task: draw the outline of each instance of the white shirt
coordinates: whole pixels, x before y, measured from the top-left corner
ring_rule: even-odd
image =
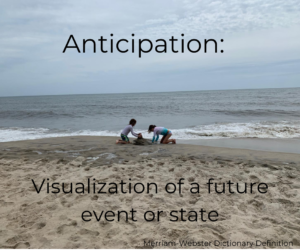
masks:
[[[136,137],[138,137],[138,134],[134,132],[133,131],[133,126],[132,125],[128,125],[122,130],[121,134],[126,135],[126,137],[129,133],[130,131],[132,135]]]

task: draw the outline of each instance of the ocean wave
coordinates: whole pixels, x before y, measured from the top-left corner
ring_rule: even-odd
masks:
[[[293,110],[289,111],[285,110],[274,110],[266,109],[246,110],[230,110],[214,109],[216,110],[212,110],[212,112],[219,113],[227,115],[231,115],[235,116],[244,117],[250,116],[263,117],[273,115],[277,117],[280,116],[284,116],[299,117],[300,115],[299,111],[297,110]]]
[[[4,110],[6,111],[0,111],[0,116],[1,118],[5,118],[18,119],[18,120],[23,119],[30,119],[35,118],[42,119],[53,118],[57,119],[62,118],[83,118],[84,116],[82,115],[66,113],[62,112],[46,111],[40,111],[31,110],[33,111],[23,110],[18,110],[14,111],[8,110]]]
[[[291,138],[300,137],[300,124],[283,121],[279,123],[272,122],[254,123],[238,123],[216,124],[199,126],[192,128],[188,129],[184,129],[174,130],[174,133],[176,133],[184,138],[193,139],[199,139],[203,138],[207,139],[228,138]]]
[[[230,138],[293,138],[300,137],[300,121],[292,122],[283,121],[279,122],[270,122],[248,123],[229,123],[204,125],[181,129],[171,129],[174,138],[190,140],[194,139],[207,139]],[[112,131],[104,130],[100,131],[84,130],[75,131],[65,130],[56,130],[44,128],[27,128],[12,127],[8,128],[0,128],[0,142],[4,142],[36,139],[57,137],[78,136],[119,136],[122,131]],[[146,130],[139,130],[138,128],[134,130],[142,133],[145,138],[151,138],[153,134],[148,134]]]
[[[45,138],[61,137],[74,136],[116,136],[120,134],[121,133],[106,131],[108,130],[101,131],[81,130],[77,131],[63,130],[56,130],[44,128],[24,128],[14,127],[12,128],[0,128],[0,142],[20,141],[23,140],[31,140]]]

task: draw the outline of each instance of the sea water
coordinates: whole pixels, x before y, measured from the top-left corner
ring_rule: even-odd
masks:
[[[64,136],[88,135],[103,136],[119,136],[121,131],[128,123],[131,118],[135,118],[137,122],[135,131],[143,133],[144,137],[152,137],[147,132],[148,126],[152,124],[165,127],[171,130],[175,138],[180,139],[252,138],[295,138],[300,137],[300,88],[287,88],[285,89],[219,90],[209,91],[175,92],[151,93],[112,94],[72,95],[46,96],[7,97],[0,97],[0,142]]]

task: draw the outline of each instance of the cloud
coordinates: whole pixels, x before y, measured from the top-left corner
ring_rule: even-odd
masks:
[[[61,1],[12,0],[0,2],[0,68],[0,95],[37,94],[82,93],[87,91],[86,84],[89,92],[149,91],[149,80],[153,81],[152,86],[157,92],[164,89],[187,90],[209,88],[201,80],[199,86],[194,83],[199,78],[208,81],[210,77],[214,79],[212,89],[235,87],[246,88],[253,75],[257,82],[250,87],[272,86],[274,79],[269,76],[283,72],[275,84],[284,86],[289,82],[290,86],[300,86],[298,70],[300,50],[299,48],[300,4],[298,0],[259,0],[229,1],[208,0],[132,1],[117,0],[112,2],[91,0],[87,2],[76,0]],[[164,54],[150,53],[139,59],[137,55],[130,53],[124,54],[116,53],[110,54],[92,53],[80,54],[73,52],[61,53],[71,33],[82,45],[82,39],[92,38],[96,40],[102,35],[108,37],[112,32],[116,38],[132,39],[131,34],[136,33],[135,38],[168,39],[172,36],[179,38],[183,32],[186,39],[197,38],[201,41],[205,38],[225,39],[224,43],[218,46],[225,50],[225,54],[174,54],[170,53]],[[219,75],[219,78],[210,74],[231,75],[226,84]],[[286,68],[282,62],[292,62],[292,68]],[[174,80],[177,72],[183,77]],[[285,80],[283,76],[288,74],[292,77]],[[235,74],[244,77],[245,81],[241,78],[235,78]],[[260,67],[249,67],[253,64]],[[185,81],[184,85],[178,81]],[[263,74],[264,69],[267,73]]]
[[[299,1],[293,0],[284,1],[278,0],[255,1],[251,0],[241,1],[222,1],[214,0],[192,1],[187,0],[181,5],[176,5],[172,12],[156,19],[147,20],[137,26],[142,28],[138,31],[142,33],[156,35],[180,33],[184,30],[192,36],[195,34],[200,34],[204,36],[216,34],[229,34],[241,31],[243,32],[263,29],[268,29],[276,27],[288,27],[292,25],[299,24],[300,5]]]

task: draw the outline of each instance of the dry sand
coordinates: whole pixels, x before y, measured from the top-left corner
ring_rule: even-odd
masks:
[[[300,244],[300,154],[273,153],[245,150],[186,145],[153,145],[149,146],[115,145],[113,137],[69,137],[17,142],[0,143],[0,248],[144,248],[144,241],[173,241],[178,243],[182,240],[205,241],[212,243],[208,248],[217,248],[213,242],[240,241],[251,242],[267,240],[293,242],[293,246],[285,248],[299,248]],[[39,183],[48,178],[49,182],[68,183],[86,183],[88,178],[104,183],[123,181],[137,183],[155,182],[158,186],[158,194],[153,188],[150,193],[104,194],[79,194],[47,194],[45,184],[39,195],[35,190],[31,179]],[[229,181],[241,184],[253,182],[258,183],[263,182],[268,184],[267,193],[239,194],[208,194],[206,184],[210,177],[220,184]],[[202,207],[206,211],[216,210],[219,214],[218,221],[204,221],[191,222],[185,221],[171,222],[169,212],[181,209],[199,211]],[[85,222],[80,218],[84,210],[94,211],[99,215],[103,211],[136,210],[136,223],[130,218],[126,222],[123,214],[120,221],[108,222],[102,219],[98,223],[93,216],[90,222]],[[164,190],[166,182],[178,183],[179,178],[184,178],[182,193],[167,194]],[[160,221],[146,222],[143,218],[143,213],[148,210],[157,211],[164,211],[161,215]],[[200,183],[200,194],[191,194],[189,190],[191,182]],[[178,245],[171,248],[181,248],[179,243]],[[186,211],[185,219],[190,215]],[[170,248],[158,246],[154,248]]]

